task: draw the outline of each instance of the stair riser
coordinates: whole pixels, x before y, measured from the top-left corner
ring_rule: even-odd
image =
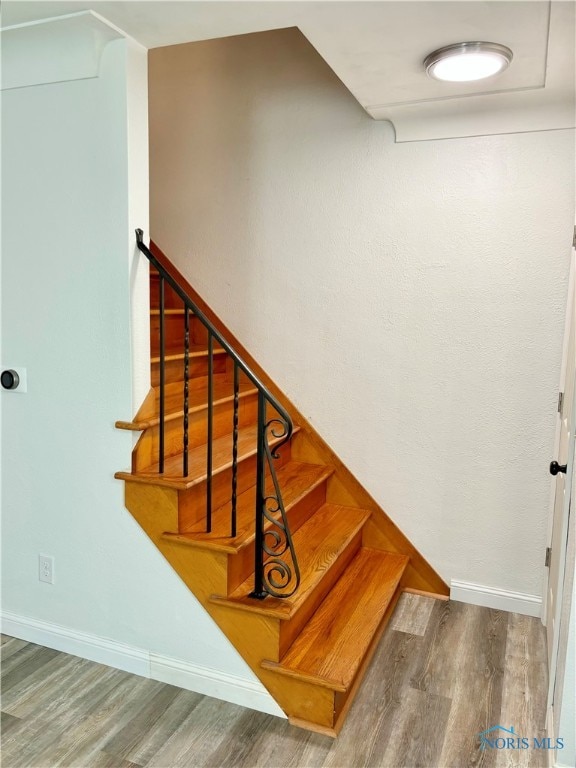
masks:
[[[205,520],[206,514],[206,483],[204,482],[189,489],[179,492],[179,532],[184,533],[192,531],[196,523]],[[217,509],[230,502],[231,496],[232,469],[230,468],[212,476],[212,508]],[[254,486],[256,478],[256,456],[254,455],[239,462],[237,470],[237,496]],[[290,445],[288,444],[280,449],[275,465],[277,470],[290,460]]]
[[[183,381],[183,360],[179,359],[177,360],[169,360],[165,362],[165,382],[168,383]],[[199,356],[189,358],[189,378],[193,378],[203,376],[207,376],[208,368],[207,356]],[[226,354],[215,354],[213,358],[213,373],[226,373]],[[155,362],[151,364],[151,386],[158,387],[160,382],[159,363]]]
[[[178,492],[172,489],[126,481],[125,486],[125,501],[126,507],[151,539],[158,547],[163,531],[177,530],[178,512]]]
[[[164,326],[165,330],[165,349],[183,351],[184,347],[184,315],[172,315],[166,314]],[[207,344],[207,334],[206,330],[196,316],[189,314],[189,344]],[[159,355],[160,343],[159,337],[160,319],[160,315],[152,315],[150,321],[150,331],[151,353],[153,357]]]
[[[169,414],[183,409],[183,380],[170,383],[166,388],[166,412]],[[199,376],[190,379],[188,388],[190,402],[197,400],[197,394],[201,393],[205,402],[207,401],[208,383],[208,376]],[[224,388],[225,396],[231,399],[233,396],[233,386],[232,381],[227,373],[218,373],[213,376],[213,384],[215,392],[221,392]],[[150,414],[150,418],[159,416],[159,387],[156,387],[154,395],[153,407]],[[245,376],[240,377],[240,386],[245,387],[248,382]],[[239,397],[243,397],[242,390]],[[220,394],[220,399],[224,396]],[[181,421],[181,414],[179,417]]]
[[[159,437],[160,429],[159,425],[150,428],[145,431],[136,445],[133,455],[133,471],[142,470],[157,463],[159,454]],[[223,403],[213,406],[213,440],[230,433],[233,421],[233,401]],[[183,432],[182,419],[178,418],[165,422],[165,457],[177,456],[183,449]],[[189,449],[204,445],[207,439],[207,412],[204,410],[189,414]],[[239,400],[238,414],[239,418],[239,428],[247,427],[255,423],[257,419],[257,395],[249,394]]]
[[[159,309],[159,275],[152,267],[150,270],[150,305],[151,309]],[[164,303],[166,309],[182,309],[183,305],[182,299],[177,295],[167,283],[165,283],[164,292]]]
[[[340,554],[337,560],[328,571],[318,586],[290,620],[281,622],[279,644],[279,658],[274,661],[280,661],[295,639],[337,581],[361,546],[363,532],[359,531]]]
[[[324,689],[316,685],[291,679],[288,685],[285,677],[284,684],[279,686],[278,682],[263,674],[262,679],[267,688],[272,694],[290,720],[301,720],[300,727],[305,723],[311,723],[316,727],[310,729],[328,733],[333,726],[334,720],[334,692],[328,689]]]
[[[166,407],[168,411],[178,410],[182,409],[183,403],[183,380],[179,380],[178,382],[170,384],[166,389]],[[189,396],[193,398],[196,392],[206,393],[208,388],[208,376],[200,376],[189,380]],[[220,373],[213,377],[214,387],[223,386],[228,380],[226,374]],[[154,411],[154,415],[157,416],[159,412],[159,387],[155,389]],[[230,384],[230,392],[232,391]]]
[[[325,501],[326,491],[326,480],[314,488],[303,498],[287,510],[288,519],[291,533],[295,533]],[[228,595],[249,577],[254,570],[254,561],[253,546],[251,545],[228,557]],[[254,494],[254,505],[255,503],[255,492]]]

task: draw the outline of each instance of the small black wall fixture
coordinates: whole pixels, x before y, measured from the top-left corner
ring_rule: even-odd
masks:
[[[0,376],[0,381],[3,388],[7,390],[14,390],[19,386],[20,380],[19,376],[17,372],[11,369],[3,370]]]

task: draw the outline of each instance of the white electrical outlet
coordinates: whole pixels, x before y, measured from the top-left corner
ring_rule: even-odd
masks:
[[[39,555],[39,581],[54,584],[54,558],[51,556]]]

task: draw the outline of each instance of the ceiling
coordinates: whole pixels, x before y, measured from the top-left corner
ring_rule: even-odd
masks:
[[[575,120],[574,51],[574,22],[576,3],[571,0],[556,1],[524,0],[477,2],[473,0],[410,0],[382,2],[243,2],[142,1],[122,2],[84,0],[34,2],[5,0],[2,7],[2,23],[4,27],[86,10],[95,11],[148,48],[293,26],[297,26],[372,117],[392,121],[399,141],[574,127]],[[421,62],[430,51],[450,43],[477,39],[505,44],[514,51],[514,59],[507,72],[481,83],[460,84],[436,82],[427,76]]]

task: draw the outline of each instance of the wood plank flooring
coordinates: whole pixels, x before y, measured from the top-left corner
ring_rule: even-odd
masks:
[[[495,724],[514,726],[518,735],[543,737],[547,681],[545,631],[538,619],[452,602],[405,594],[379,645],[363,685],[337,741],[290,726],[287,721],[4,636],[2,640],[2,765],[6,768],[236,768],[499,768],[503,766],[547,766],[547,752],[539,750],[479,750],[478,733]]]

